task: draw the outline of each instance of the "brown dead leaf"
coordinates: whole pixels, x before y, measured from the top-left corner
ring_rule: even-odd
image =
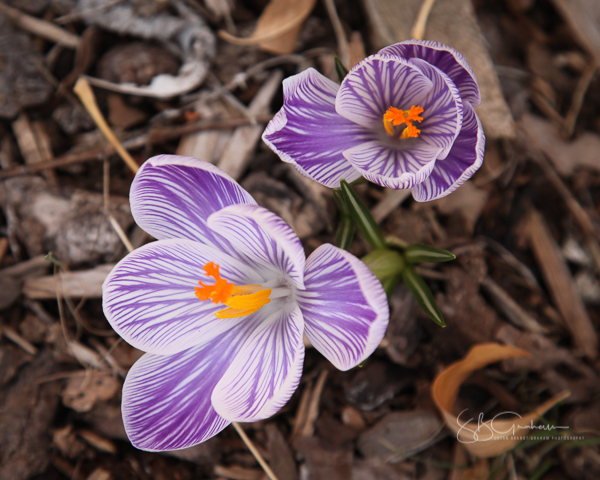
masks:
[[[262,50],[277,54],[285,54],[293,52],[303,22],[308,16],[314,7],[316,0],[272,0],[267,6],[258,20],[256,29],[250,37],[244,38],[235,37],[223,30],[219,31],[219,36],[228,42],[238,45],[258,45]]]
[[[432,397],[443,416],[447,426],[456,434],[457,438],[471,454],[485,458],[496,456],[509,450],[521,441],[523,432],[520,426],[527,426],[536,421],[548,410],[562,400],[570,395],[569,391],[564,391],[548,400],[526,415],[511,419],[493,420],[477,424],[465,422],[467,417],[461,422],[453,412],[453,407],[462,383],[475,371],[487,365],[504,359],[516,357],[531,357],[529,353],[519,348],[492,343],[483,343],[473,347],[463,359],[452,364],[437,376],[432,385]]]

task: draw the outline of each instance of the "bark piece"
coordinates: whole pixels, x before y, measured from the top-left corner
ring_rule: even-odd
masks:
[[[0,391],[0,403],[3,409],[0,418],[0,452],[0,479],[25,480],[33,476],[44,472],[50,460],[50,428],[59,400],[60,382],[50,382],[38,385],[36,379],[57,371],[49,353],[43,352],[37,356],[33,362],[22,369],[16,382]]]
[[[43,63],[43,57],[36,52],[33,48],[27,34],[17,30],[4,15],[0,13],[0,52],[5,52],[2,56],[2,68],[0,68],[0,118],[13,118],[24,108],[44,103],[52,93],[53,89],[37,66]]]
[[[598,338],[584,305],[579,295],[566,263],[561,256],[559,247],[553,238],[545,221],[537,211],[532,210],[529,219],[529,236],[533,252],[541,269],[550,293],[566,324],[572,336],[574,344],[584,352],[589,358],[596,358],[598,351]]]
[[[361,434],[356,445],[364,457],[377,457],[392,458],[391,463],[396,463],[423,450],[431,445],[443,427],[443,423],[433,411],[427,410],[416,410],[405,412],[394,412],[387,415],[373,427]]]

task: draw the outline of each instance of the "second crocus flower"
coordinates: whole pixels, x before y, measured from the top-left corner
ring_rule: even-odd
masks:
[[[396,189],[411,188],[416,201],[428,201],[448,195],[473,175],[482,163],[485,139],[481,124],[473,108],[480,104],[480,93],[473,71],[461,54],[453,48],[437,42],[412,40],[387,47],[356,65],[339,85],[311,68],[284,81],[284,105],[264,131],[263,140],[285,161],[293,164],[301,173],[331,188],[338,188],[342,179],[350,182],[362,176],[379,185]]]

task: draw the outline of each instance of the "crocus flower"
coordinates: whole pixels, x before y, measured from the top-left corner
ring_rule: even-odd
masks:
[[[473,108],[480,103],[479,89],[473,72],[463,56],[453,48],[437,42],[411,40],[387,47],[356,65],[339,85],[311,68],[284,81],[284,105],[268,125],[262,139],[286,162],[292,163],[301,173],[329,187],[338,188],[342,179],[350,182],[362,176],[379,185],[397,189],[411,188],[416,201],[428,201],[448,195],[473,175],[482,163],[485,140],[481,124]]]
[[[147,160],[136,175],[130,193],[132,213],[138,225],[159,240],[136,249],[115,266],[103,285],[103,309],[111,325],[129,344],[147,353],[130,369],[123,388],[122,409],[125,428],[133,444],[141,449],[155,451],[181,449],[200,443],[218,433],[232,421],[252,422],[270,417],[288,401],[300,379],[305,351],[303,335],[335,366],[344,371],[357,365],[372,353],[384,335],[390,313],[381,284],[359,259],[329,244],[320,246],[306,259],[303,246],[291,228],[275,214],[262,207],[229,176],[211,164],[189,157],[163,155]]]

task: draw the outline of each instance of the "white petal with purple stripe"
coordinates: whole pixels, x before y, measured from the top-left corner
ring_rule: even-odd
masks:
[[[409,188],[421,182],[429,175],[433,168],[440,149],[422,143],[418,144],[418,139],[403,139],[404,149],[392,147],[383,142],[375,141],[365,143],[344,152],[344,155],[353,166],[368,180],[379,185],[396,189],[402,189]]]
[[[463,118],[463,103],[456,87],[450,78],[440,70],[424,61],[419,59],[414,59],[410,62],[416,64],[420,69],[432,82],[433,86],[426,96],[419,104],[423,109],[423,121],[417,124],[421,132],[418,137],[419,141],[442,149],[437,158],[445,158],[461,129]]]
[[[103,309],[108,320],[117,333],[133,346],[143,351],[165,355],[176,353],[206,342],[241,322],[241,318],[217,319],[214,313],[224,307],[209,301],[200,301],[194,294],[200,280],[207,284],[213,283],[202,268],[206,263],[213,262],[220,265],[220,272],[223,277],[237,285],[262,284],[265,280],[257,271],[243,263],[209,246],[183,239],[170,239],[150,243],[129,254],[115,266],[103,284]]]
[[[263,317],[270,311],[264,308],[252,315],[261,319],[212,393],[212,403],[218,414],[232,421],[252,422],[268,418],[279,410],[289,399],[297,387],[301,376],[304,357],[304,346],[302,337],[303,327],[303,318],[299,308],[295,303],[289,303],[282,308],[268,314],[268,318]]]
[[[305,322],[305,334],[314,347],[320,352],[340,370],[347,370],[357,365],[372,354],[383,338],[389,321],[389,308],[385,293],[380,283],[365,264],[349,253],[327,243],[315,250],[307,260],[305,274],[306,291],[298,292],[298,300]]]
[[[443,160],[437,160],[430,176],[421,183],[415,186],[412,191],[415,200],[422,202],[432,200],[446,196],[454,191],[475,173],[475,171],[482,165],[484,154],[485,138],[482,126],[474,110],[469,104],[465,103],[463,126],[461,131],[447,157]]]
[[[383,131],[383,116],[389,107],[407,110],[413,105],[419,105],[433,86],[432,81],[422,73],[419,67],[401,58],[384,55],[373,55],[360,62],[350,71],[343,81],[336,98],[336,111],[344,117],[358,124],[370,129]]]
[[[303,288],[303,273],[305,262],[305,255],[303,247],[299,239],[290,226],[278,216],[265,208],[254,205],[232,205],[221,210],[210,216],[208,220],[209,227],[222,236],[228,239],[236,250],[241,253],[252,261],[257,262],[268,268],[273,272],[282,274],[292,280],[298,288]]]
[[[214,388],[227,370],[249,332],[248,324],[221,335],[205,345],[194,347],[173,355],[165,355],[146,354],[137,361],[128,373],[123,389],[122,410],[125,428],[130,439],[137,448],[153,451],[175,450],[190,447],[206,440],[224,429],[230,422],[217,414],[211,403],[211,395]]]
[[[310,178],[331,188],[339,187],[341,178],[351,182],[360,176],[342,155],[343,151],[370,137],[370,132],[339,115],[335,110],[335,99],[339,85],[319,73],[312,67],[283,81],[284,97],[284,106],[269,123],[262,137],[266,144],[286,162],[294,164],[299,171]]]
[[[253,198],[228,175],[209,163],[190,157],[171,155],[161,155],[147,160],[138,172],[132,184],[130,195],[132,213],[136,222],[142,229],[158,239],[177,238],[185,238],[225,249],[230,247],[227,241],[217,235],[206,226],[206,219],[214,212],[228,205],[241,204],[256,204]]]
[[[419,58],[435,66],[447,74],[456,85],[462,98],[470,103],[475,107],[479,105],[481,101],[479,88],[473,70],[462,54],[455,49],[447,45],[435,41],[421,40],[409,40],[404,42],[399,43],[386,47],[378,52],[381,54],[395,55],[406,59]]]

